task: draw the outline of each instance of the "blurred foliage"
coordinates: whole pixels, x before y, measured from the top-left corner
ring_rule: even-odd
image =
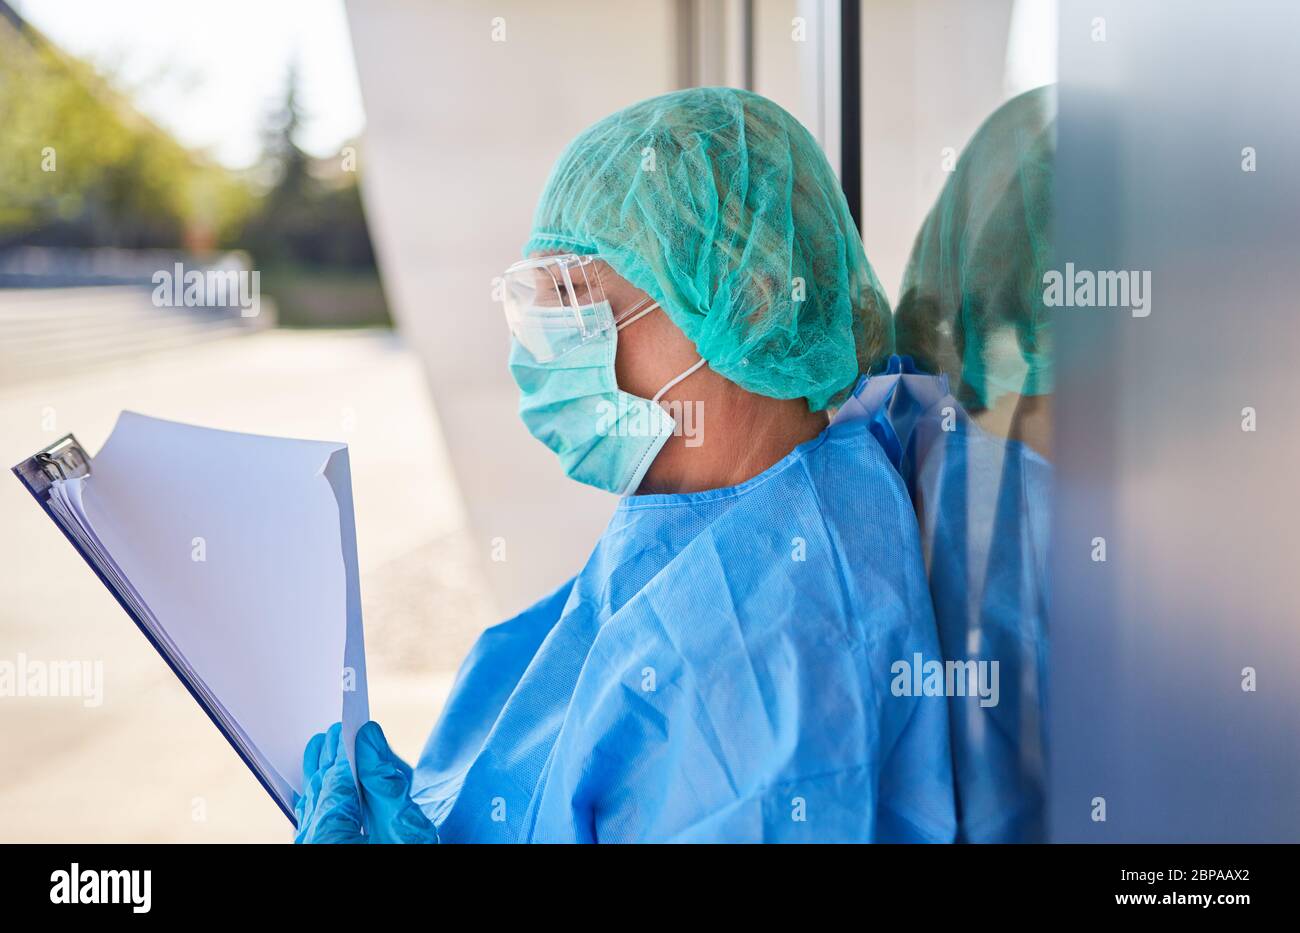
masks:
[[[250,172],[233,172],[193,154],[141,115],[90,66],[60,52],[37,33],[0,17],[0,245],[144,248],[241,248],[251,252],[257,267],[332,267],[373,270],[375,263],[356,180],[356,149],[347,145],[335,159],[312,159],[294,141],[303,119],[298,97],[296,68],[290,70],[281,102],[266,118],[261,164]]]
[[[261,163],[248,172],[233,172],[192,153],[144,117],[92,67],[63,53],[15,17],[0,15],[0,246],[155,248],[198,252],[237,248],[252,253],[253,266],[265,273],[263,288],[284,307],[283,322],[296,325],[365,325],[390,323],[357,185],[355,144],[345,145],[336,158],[314,159],[297,146],[296,137],[302,124],[296,69],[291,67],[280,103],[266,116]]]
[[[160,129],[139,115],[88,66],[63,54],[29,29],[21,33],[8,21],[0,20],[0,195],[0,245],[17,242],[49,246],[176,247],[190,241],[214,243],[234,235],[254,206],[254,193],[243,179],[195,157]]]
[[[356,180],[356,145],[346,145],[335,159],[314,159],[300,149],[295,138],[303,119],[299,101],[296,69],[290,68],[280,104],[268,116],[263,129],[263,156],[255,174],[263,180],[263,193],[239,236],[239,245],[253,254],[257,266],[263,271],[262,288],[276,301],[280,324],[288,326],[392,326],[378,274]]]
[[[303,119],[298,97],[296,68],[290,68],[281,104],[268,117],[263,132],[263,157],[257,173],[272,182],[242,232],[239,245],[251,251],[261,266],[289,265],[373,269],[375,262],[355,175],[356,145],[345,146],[336,159],[313,160],[294,141]]]
[[[281,264],[265,270],[261,279],[262,292],[273,298],[277,309],[277,324],[287,327],[350,327],[393,326],[379,277],[374,270]]]

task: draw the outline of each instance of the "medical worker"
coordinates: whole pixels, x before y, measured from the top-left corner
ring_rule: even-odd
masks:
[[[943,697],[918,696],[898,667],[941,657],[914,508],[878,417],[829,418],[888,359],[893,338],[889,308],[865,255],[838,182],[812,135],[775,103],[743,90],[701,87],[637,103],[587,128],[560,156],[541,196],[522,260],[505,271],[505,306],[521,419],[573,479],[622,496],[607,529],[575,576],[523,613],[485,632],[464,663],[443,712],[414,769],[393,755],[376,723],[367,723],[356,739],[359,799],[336,727],[308,744],[297,839],[308,842],[714,842],[951,841],[957,831],[947,707]],[[680,427],[697,408],[707,414],[703,434],[689,438]]]

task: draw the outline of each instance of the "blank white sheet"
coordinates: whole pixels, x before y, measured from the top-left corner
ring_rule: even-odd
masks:
[[[134,588],[187,666],[199,677],[274,771],[272,785],[302,792],[302,752],[311,735],[342,719],[348,756],[355,763],[353,739],[368,711],[349,463],[345,445],[217,431],[124,412],[80,488],[82,519]]]

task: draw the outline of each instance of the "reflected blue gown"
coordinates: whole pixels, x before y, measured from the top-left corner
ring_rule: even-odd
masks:
[[[948,698],[959,842],[1034,842],[1045,840],[1044,809],[1049,589],[1047,571],[1053,466],[1029,447],[982,431],[948,392],[947,379],[916,373],[909,358],[893,358],[887,373],[866,380],[839,415],[868,419],[892,461],[898,464],[919,518],[922,545],[944,661],[997,662],[1000,688],[997,705],[986,707],[971,695]]]

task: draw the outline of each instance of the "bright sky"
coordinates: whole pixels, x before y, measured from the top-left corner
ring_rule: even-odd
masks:
[[[112,71],[131,95],[136,107],[190,148],[206,150],[216,160],[234,169],[252,165],[260,151],[260,132],[266,113],[281,97],[289,64],[296,59],[299,65],[300,99],[307,119],[297,143],[318,157],[335,153],[342,142],[360,133],[365,121],[342,0],[8,0],[20,14],[64,50]]]

